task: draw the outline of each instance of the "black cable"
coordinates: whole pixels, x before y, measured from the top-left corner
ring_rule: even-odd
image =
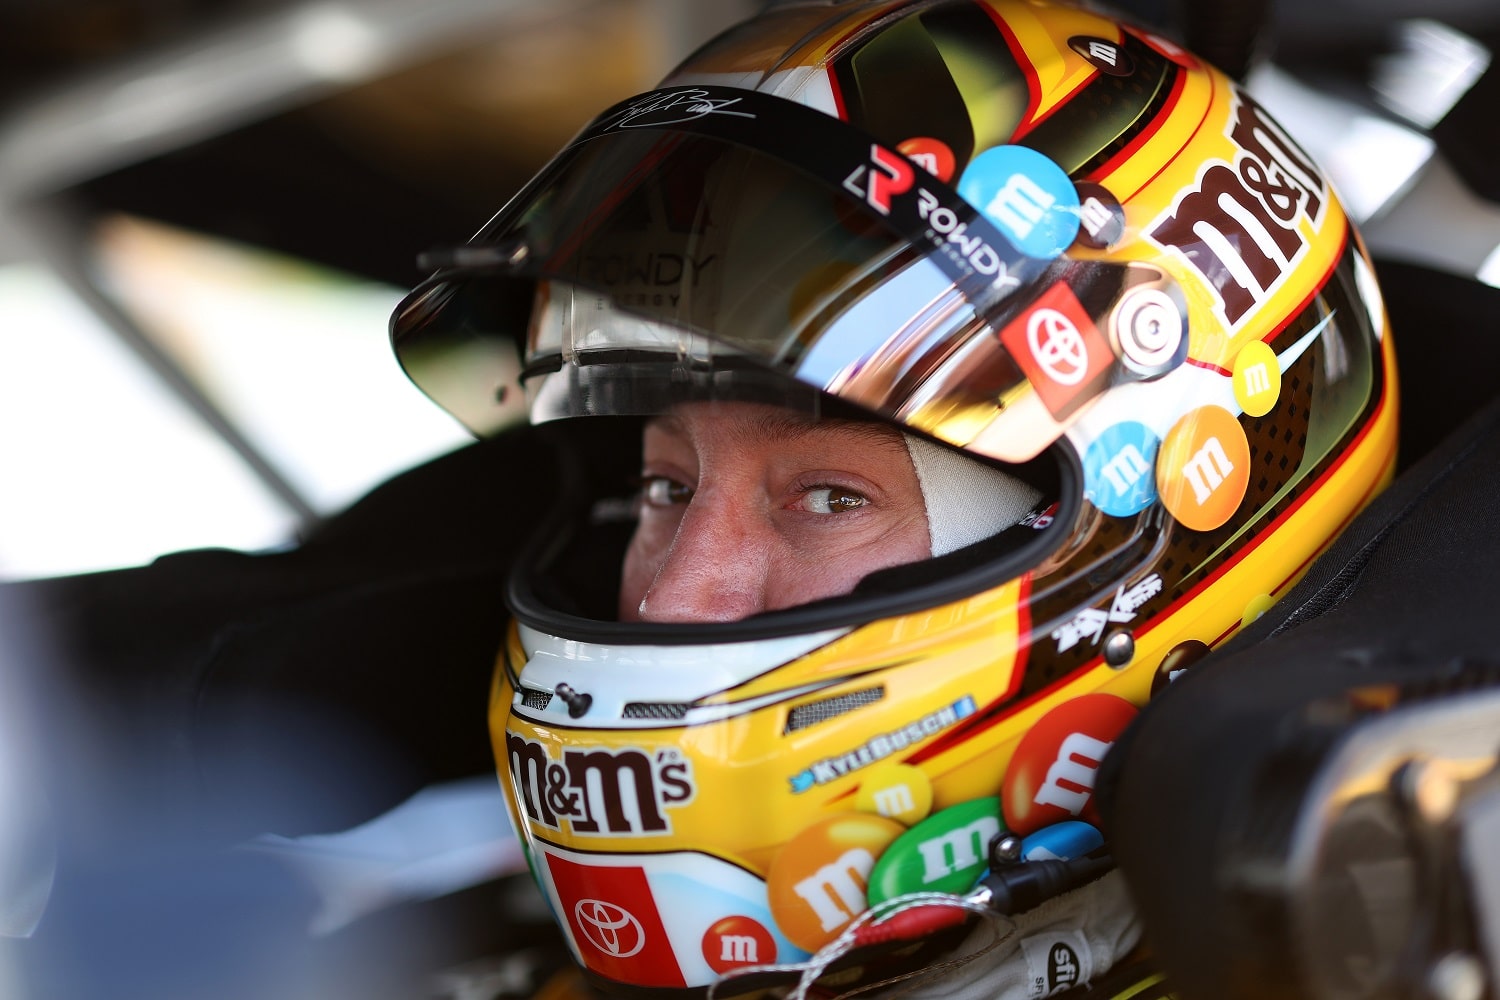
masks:
[[[1109,855],[1089,855],[1074,859],[1034,860],[992,869],[980,882],[989,893],[987,905],[996,912],[1006,915],[1014,915],[1028,911],[1049,899],[1093,881],[1115,867],[1113,860]]]

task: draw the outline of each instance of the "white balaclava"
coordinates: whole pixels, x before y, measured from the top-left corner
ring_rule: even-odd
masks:
[[[932,557],[943,555],[992,536],[1018,521],[1033,509],[1042,494],[1037,488],[1003,471],[968,457],[956,450],[908,435],[903,435],[925,501]]]

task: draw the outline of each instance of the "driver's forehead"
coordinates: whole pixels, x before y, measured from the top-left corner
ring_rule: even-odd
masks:
[[[646,446],[687,446],[698,452],[714,450],[777,447],[794,447],[845,453],[845,458],[864,453],[883,455],[905,455],[905,445],[900,431],[879,422],[815,417],[791,409],[764,404],[737,402],[682,403],[647,423],[645,438]]]

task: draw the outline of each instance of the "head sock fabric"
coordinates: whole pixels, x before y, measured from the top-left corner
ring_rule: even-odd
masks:
[[[940,556],[992,536],[1028,514],[1042,496],[1040,490],[1008,473],[967,456],[957,450],[908,435],[902,435],[915,469],[926,507],[932,556]]]

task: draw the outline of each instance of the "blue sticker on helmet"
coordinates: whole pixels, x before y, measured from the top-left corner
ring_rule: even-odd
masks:
[[[1093,826],[1083,821],[1068,820],[1042,828],[1026,836],[1022,841],[1021,858],[1026,861],[1047,860],[1069,860],[1084,856],[1104,846],[1102,834]]]
[[[1149,428],[1138,422],[1128,421],[1111,426],[1089,447],[1084,457],[1085,496],[1105,514],[1122,517],[1137,514],[1157,500],[1154,465],[1160,441]]]
[[[1022,252],[1034,258],[1049,259],[1059,256],[1076,238],[1080,225],[1080,202],[1076,189],[1065,171],[1044,154],[1025,146],[1005,145],[984,150],[969,162],[957,184],[958,193],[1001,230]]]

